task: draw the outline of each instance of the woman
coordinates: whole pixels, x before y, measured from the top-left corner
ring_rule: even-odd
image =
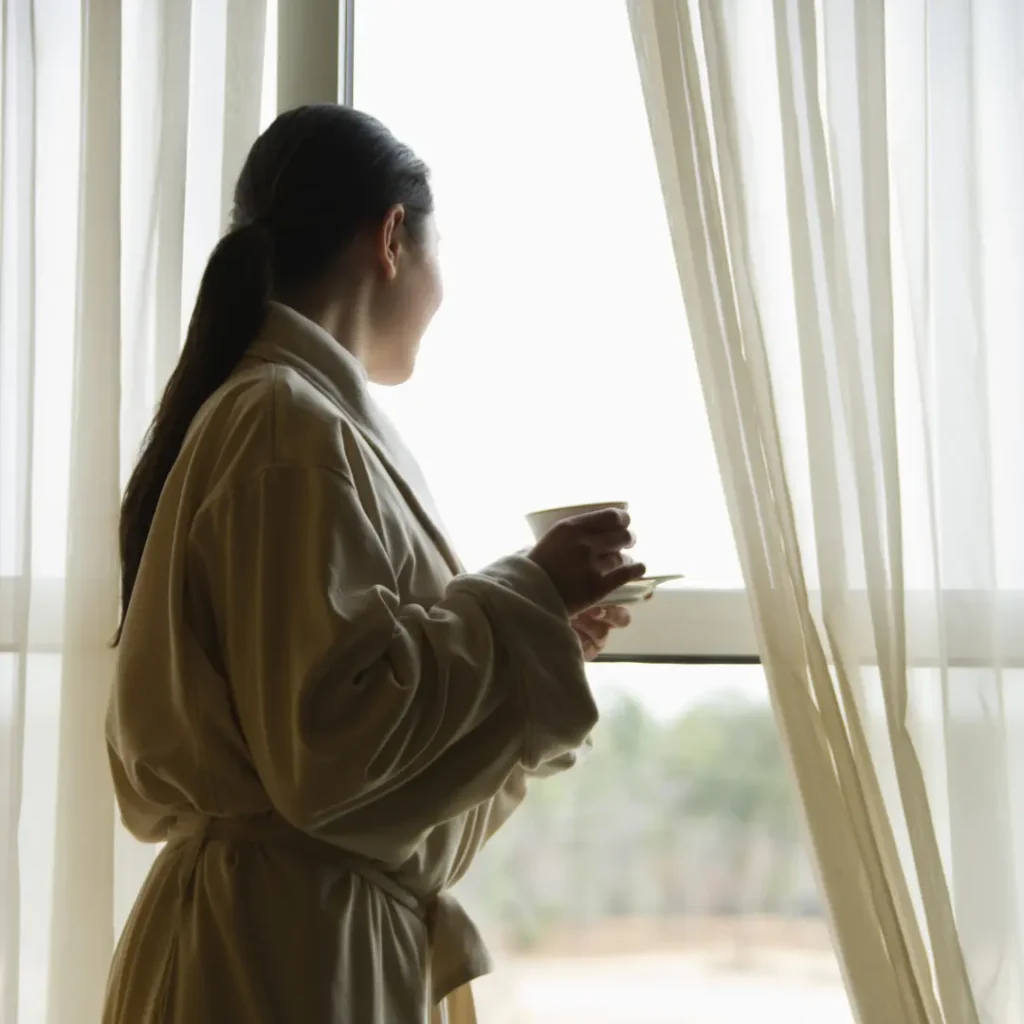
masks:
[[[625,615],[586,612],[616,587],[643,574],[621,554],[632,543],[625,514],[609,510],[558,526],[527,555],[512,556],[473,576],[461,573],[412,458],[367,394],[366,381],[397,384],[410,376],[421,336],[442,299],[431,197],[426,167],[375,120],[340,106],[316,106],[284,113],[255,143],[237,184],[232,228],[209,259],[184,347],[124,496],[121,519],[123,604],[117,676],[107,720],[112,770],[124,822],[143,841],[165,841],[114,954],[104,1019],[111,1024],[283,1024],[393,1024],[473,1017],[467,984],[489,967],[476,929],[447,891],[524,796],[527,779],[567,768],[597,719],[580,653],[593,653]]]

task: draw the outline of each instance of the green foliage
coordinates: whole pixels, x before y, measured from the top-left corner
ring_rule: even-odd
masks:
[[[816,913],[820,910],[801,844],[794,793],[768,705],[727,696],[692,708],[674,720],[658,721],[635,699],[622,696],[605,709],[593,738],[594,748],[573,771],[533,784],[525,803],[480,856],[459,890],[475,912],[502,932],[506,941],[525,949],[619,916],[665,919],[703,914]]]
[[[682,800],[677,810],[690,817],[728,817],[743,825],[759,824],[781,833],[791,833],[795,826],[795,812],[790,781],[779,747],[773,719],[768,708],[742,701],[727,700],[701,706],[673,724],[666,737],[666,769],[677,783]]]

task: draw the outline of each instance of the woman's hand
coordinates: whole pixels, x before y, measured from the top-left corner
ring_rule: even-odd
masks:
[[[629,610],[623,606],[612,605],[592,608],[577,615],[570,621],[580,643],[584,660],[590,661],[597,657],[605,648],[612,629],[624,628],[630,624],[631,618]]]
[[[623,553],[634,544],[628,513],[614,508],[581,514],[557,523],[537,543],[527,556],[546,572],[562,599],[570,618],[574,618],[595,605],[619,587],[644,576],[644,565],[629,561]]]

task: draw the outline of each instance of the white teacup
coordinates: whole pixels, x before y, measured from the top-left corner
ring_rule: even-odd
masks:
[[[530,513],[525,518],[536,540],[540,540],[553,526],[562,521],[583,514],[611,508],[628,510],[628,502],[620,501],[607,502],[569,506],[540,510]]]

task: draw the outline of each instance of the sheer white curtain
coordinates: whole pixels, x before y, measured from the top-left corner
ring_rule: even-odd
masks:
[[[792,760],[853,1005],[861,1022],[1008,1023],[1024,1021],[1024,963],[1021,946],[1024,797],[1024,415],[1024,10],[1017,0],[775,0],[630,0],[633,32],[690,328],[779,727]]]
[[[202,266],[225,221],[232,182],[261,123],[274,110],[274,64],[263,59],[276,48],[276,3],[250,0],[3,0],[0,21],[0,537],[0,982],[0,1024],[73,1024],[97,1020],[113,943],[153,851],[133,843],[117,826],[103,739],[103,719],[112,663],[108,642],[116,622],[118,596],[116,523],[120,492],[159,389],[176,357]]]

